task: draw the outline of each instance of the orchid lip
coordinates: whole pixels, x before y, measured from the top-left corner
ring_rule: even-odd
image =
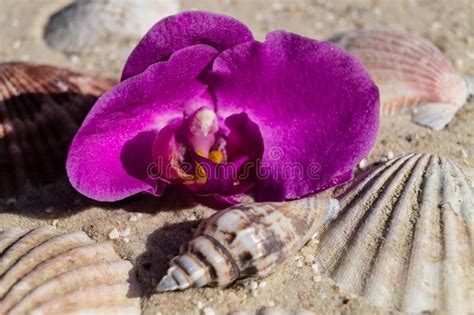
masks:
[[[247,190],[253,186],[246,183],[249,178],[241,178],[244,167],[250,160],[249,156],[244,154],[232,155],[229,161],[227,136],[225,126],[220,126],[218,114],[209,106],[202,106],[189,115],[184,115],[183,119],[174,122],[162,130],[174,129],[172,139],[167,132],[158,133],[155,140],[154,160],[157,161],[159,177],[156,179],[165,183],[181,185],[196,195],[205,196],[214,195],[231,196]],[[168,142],[168,151],[159,150]],[[173,172],[167,172],[165,166],[170,166]],[[241,152],[238,148],[231,148],[233,152]],[[166,157],[169,157],[169,165],[165,165]]]

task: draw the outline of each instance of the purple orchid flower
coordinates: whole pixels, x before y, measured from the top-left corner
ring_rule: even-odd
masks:
[[[204,12],[186,12],[160,20],[145,36],[132,53],[124,68],[121,82],[97,101],[72,142],[67,162],[67,171],[71,183],[82,194],[100,201],[116,201],[141,192],[147,192],[160,196],[168,185],[182,187],[198,196],[206,196],[225,203],[236,202],[233,197],[253,189],[257,200],[283,200],[299,198],[344,182],[351,178],[354,166],[367,154],[374,144],[379,124],[379,97],[377,88],[359,61],[343,50],[327,42],[317,41],[282,31],[270,32],[263,43],[255,40],[247,27],[233,18]]]

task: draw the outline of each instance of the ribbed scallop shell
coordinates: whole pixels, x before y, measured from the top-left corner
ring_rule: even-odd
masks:
[[[178,0],[81,0],[77,0],[52,16],[46,26],[44,35],[47,42],[52,48],[68,53],[74,53],[83,54],[97,50],[108,49],[114,51],[122,45],[134,44],[160,19],[178,12],[179,6]]]
[[[84,75],[56,67],[17,62],[0,63],[0,196],[7,196],[17,192],[28,182],[35,185],[51,182],[55,180],[64,173],[66,155],[68,146],[73,136],[91,107],[100,95],[112,86],[112,82]]]
[[[325,224],[337,215],[339,208],[338,202],[334,199],[323,197],[310,197],[302,200],[278,203],[259,203],[235,206],[215,214],[202,223],[198,228],[193,239],[181,248],[181,253],[171,261],[167,275],[163,278],[158,286],[158,291],[182,290],[189,287],[216,286],[225,287],[239,278],[251,276],[263,276],[268,274],[282,261],[295,253]]]
[[[321,235],[316,256],[321,268],[346,290],[366,297],[370,303],[388,309],[416,313],[436,311],[453,314],[465,314],[474,312],[474,253],[473,248],[474,218],[474,198],[472,189],[461,170],[447,159],[427,154],[411,154],[393,159],[355,178],[339,197],[342,209],[339,215]]]
[[[118,257],[110,243],[96,243],[82,231],[76,232],[62,233],[52,226],[45,226],[28,231],[11,229],[0,233],[0,314],[85,314],[140,314],[140,289],[132,271],[132,264]]]
[[[364,65],[380,90],[381,104],[381,111],[383,115],[412,114],[413,121],[436,130],[440,130],[451,121],[454,115],[474,91],[472,84],[473,77],[464,78],[459,74],[450,61],[439,49],[430,42],[417,36],[390,31],[373,30],[351,31],[333,39],[336,43],[357,57]]]

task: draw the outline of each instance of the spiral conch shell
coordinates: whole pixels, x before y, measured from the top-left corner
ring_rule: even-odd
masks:
[[[36,186],[54,181],[65,173],[65,161],[69,144],[87,113],[99,96],[112,86],[114,82],[51,66],[19,62],[0,63],[0,197],[6,197],[18,192],[28,183]]]
[[[250,276],[264,276],[268,274],[280,263],[286,258],[294,254],[329,221],[337,215],[339,208],[337,200],[325,197],[310,197],[301,200],[277,203],[259,203],[234,206],[215,214],[200,224],[192,240],[181,248],[180,255],[171,260],[170,267],[167,273],[158,285],[158,291],[182,290],[191,287],[215,286],[224,287],[230,284],[239,278]]]
[[[82,231],[63,233],[52,226],[44,226],[28,231],[12,229],[0,233],[0,314],[7,314],[11,315],[26,314],[141,314],[140,301],[141,290],[132,270],[132,264],[128,261],[120,259],[114,251],[112,244],[108,243],[96,243]]]
[[[341,212],[320,236],[316,256],[320,269],[329,275],[345,290],[366,297],[368,302],[383,308],[411,313],[436,312],[455,314],[472,314],[474,310],[474,196],[472,188],[464,174],[455,164],[444,158],[428,154],[409,154],[388,161],[356,177],[340,194]]]
[[[381,104],[381,112],[385,115],[412,114],[412,120],[421,125],[437,130],[444,128],[449,123],[460,108],[474,92],[474,76],[461,76],[449,60],[437,47],[427,40],[413,35],[400,33],[392,31],[370,30],[362,30],[345,33],[333,39],[334,42],[356,56],[364,65],[380,90]]]

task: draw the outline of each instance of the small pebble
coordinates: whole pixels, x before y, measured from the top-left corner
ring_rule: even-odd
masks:
[[[46,213],[51,213],[55,210],[54,209],[53,207],[49,207],[44,210]]]
[[[314,263],[315,259],[315,257],[311,254],[309,254],[305,256],[304,259],[305,263],[309,265],[310,264]]]
[[[109,234],[109,239],[113,240],[114,239],[118,239],[120,236],[120,234],[118,230],[116,229],[118,228],[114,228]]]
[[[203,309],[201,313],[204,315],[214,315],[216,314],[214,310],[210,307],[207,307]]]
[[[132,222],[137,222],[138,221],[138,217],[135,215],[133,215],[128,219]]]
[[[53,219],[52,225],[56,227],[59,222],[58,218],[57,220],[56,218],[54,221]]]
[[[319,273],[320,273],[320,271],[318,265],[315,263],[311,265],[311,268],[315,271],[313,272]]]
[[[122,237],[127,237],[129,236],[131,231],[130,227],[126,227],[126,229],[121,232],[120,235]]]
[[[358,167],[361,169],[365,169],[367,167],[368,163],[367,159],[363,158],[365,159],[363,159],[359,162]]]
[[[255,281],[251,281],[250,283],[250,287],[252,290],[256,290],[258,287],[258,283]]]
[[[313,282],[320,282],[322,278],[321,277],[320,275],[316,275],[312,277]]]
[[[196,305],[199,309],[203,309],[204,307],[204,303],[203,302],[198,300],[196,303]]]

